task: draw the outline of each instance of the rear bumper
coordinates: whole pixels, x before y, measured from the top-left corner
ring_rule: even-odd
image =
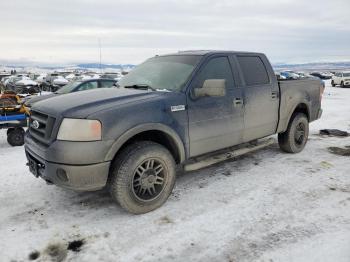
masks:
[[[50,162],[43,159],[32,151],[26,145],[25,150],[26,156],[28,160],[28,165],[30,170],[36,177],[40,177],[49,183],[52,183],[56,185],[61,187],[78,191],[93,191],[98,190],[106,186],[110,166],[110,162],[103,162],[95,164],[87,165],[70,165]]]

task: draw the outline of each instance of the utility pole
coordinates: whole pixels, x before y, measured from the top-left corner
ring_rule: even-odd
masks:
[[[100,38],[98,38],[99,50],[99,61],[100,69],[100,73],[102,73],[102,62],[101,64],[102,57],[101,46],[101,42]]]

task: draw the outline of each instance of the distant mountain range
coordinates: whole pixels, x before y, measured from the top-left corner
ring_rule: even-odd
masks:
[[[87,69],[94,69],[98,68],[105,69],[110,68],[115,69],[119,69],[121,70],[125,68],[132,68],[136,66],[132,64],[108,64],[90,63],[85,63],[83,64],[78,64],[75,66],[80,68]]]
[[[136,66],[133,64],[109,64],[89,63],[82,63],[66,65],[53,65],[29,63],[25,63],[21,64],[20,62],[11,63],[0,60],[0,68],[19,68],[24,69],[33,68],[49,70],[79,69],[86,70],[110,69],[119,70],[129,70]],[[305,71],[318,70],[350,70],[350,60],[345,62],[318,62],[294,64],[282,63],[277,63],[273,64],[273,68],[277,71],[284,70],[301,70]]]
[[[50,70],[60,69],[60,70],[68,68],[81,69],[89,70],[90,69],[115,69],[119,70],[128,69],[135,67],[135,65],[133,64],[107,64],[91,63],[87,63],[69,64],[63,65],[43,64],[31,62],[25,62],[23,63],[19,62],[1,61],[0,59],[0,69],[1,67],[8,68],[16,68],[21,69],[30,68],[34,68]]]
[[[273,68],[276,70],[287,70],[285,69],[294,70],[342,70],[346,69],[350,70],[350,62],[312,62],[314,63],[294,64],[287,64],[281,63],[273,64]]]

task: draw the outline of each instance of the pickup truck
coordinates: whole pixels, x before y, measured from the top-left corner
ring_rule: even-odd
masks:
[[[176,170],[193,170],[216,162],[217,159],[224,160],[261,147],[258,140],[277,133],[279,146],[284,152],[297,153],[303,149],[307,141],[310,123],[322,115],[321,100],[324,87],[320,80],[312,79],[278,81],[266,56],[260,53],[224,51],[186,51],[172,54],[152,57],[138,66],[120,80],[118,88],[89,90],[51,98],[34,104],[31,112],[30,125],[25,138],[25,150],[30,171],[37,177],[41,177],[49,183],[79,191],[90,191],[108,188],[113,199],[129,212],[136,214],[146,213],[159,207],[167,200],[175,184]]]

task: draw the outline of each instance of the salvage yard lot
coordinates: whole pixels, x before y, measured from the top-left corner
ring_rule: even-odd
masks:
[[[135,216],[124,211],[111,200],[107,192],[81,193],[69,191],[53,186],[47,186],[44,181],[31,175],[25,165],[26,161],[23,147],[13,148],[6,143],[6,131],[0,130],[0,261],[27,261],[30,255],[40,261],[248,261],[350,261],[350,156],[342,156],[330,153],[328,147],[350,147],[350,137],[340,138],[319,135],[319,129],[334,128],[350,132],[350,88],[332,88],[328,81],[323,98],[323,115],[321,119],[311,124],[309,142],[300,154],[287,154],[280,151],[277,144],[235,160],[223,163],[195,172],[179,174],[175,190],[164,206],[148,214]]]

